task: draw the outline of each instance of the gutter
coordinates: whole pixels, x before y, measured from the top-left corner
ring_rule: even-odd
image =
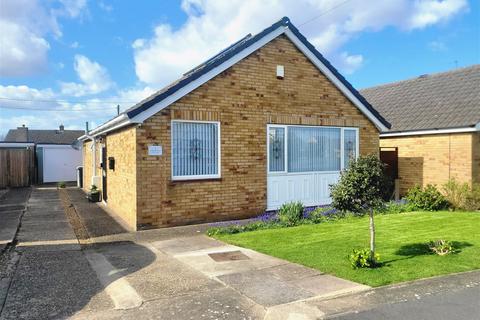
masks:
[[[88,134],[93,137],[103,134],[107,132],[121,127],[131,123],[131,122],[127,115],[123,113],[109,121],[101,125],[96,128],[91,130]]]
[[[419,130],[405,131],[389,132],[381,133],[379,138],[398,137],[404,136],[423,135],[441,134],[456,133],[462,133],[475,132],[480,131],[480,122],[475,125],[466,127],[448,128],[433,129]]]

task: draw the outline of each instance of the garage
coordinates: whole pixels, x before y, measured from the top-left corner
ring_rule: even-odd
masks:
[[[73,148],[69,145],[37,145],[37,154],[39,177],[44,182],[75,181],[76,179],[76,167],[81,165],[82,161],[82,152]]]

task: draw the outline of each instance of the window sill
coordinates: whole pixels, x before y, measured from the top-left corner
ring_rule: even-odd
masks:
[[[223,180],[222,177],[213,177],[215,178],[209,177],[205,177],[207,178],[201,178],[181,179],[171,179],[169,183],[169,185],[173,185],[185,183],[191,183],[196,182],[200,183],[205,182],[218,182]]]

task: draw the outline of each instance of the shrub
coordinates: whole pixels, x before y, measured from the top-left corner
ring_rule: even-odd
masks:
[[[437,240],[429,242],[428,245],[429,249],[434,253],[438,255],[445,255],[450,254],[455,252],[454,248],[451,242],[445,240],[439,239],[441,240]]]
[[[348,168],[342,172],[338,183],[330,187],[333,207],[339,210],[346,211],[350,211],[356,213],[363,213],[368,209],[376,207],[382,202],[384,186],[386,180],[384,176],[384,164],[374,155],[368,155],[351,161]]]
[[[349,259],[351,263],[351,265],[353,269],[364,268],[373,268],[378,266],[379,264],[379,258],[380,258],[378,254],[375,254],[375,259],[371,260],[371,253],[369,248],[366,248],[362,249],[353,249],[352,254],[349,255]]]
[[[207,230],[207,235],[212,236],[224,234],[235,234],[245,232],[258,230],[270,228],[274,227],[274,223],[260,222],[253,222],[245,224],[233,224],[228,226],[218,227],[212,227]]]
[[[457,210],[465,210],[472,211],[480,209],[480,185],[475,184],[471,187],[466,183],[462,184],[453,179],[451,179],[443,186],[443,190],[446,198],[450,205],[452,209]]]
[[[57,184],[58,188],[66,188],[66,183],[62,181]]]
[[[99,193],[99,191],[96,185],[91,185],[90,192],[91,193]]]
[[[310,212],[308,218],[312,223],[316,224],[328,221],[336,220],[339,219],[340,215],[342,215],[342,213],[332,207],[328,206],[324,207],[320,207],[316,208]]]
[[[390,201],[385,203],[377,209],[377,212],[383,214],[396,214],[413,211],[411,207],[406,201],[402,200],[403,201]]]
[[[464,209],[469,211],[480,210],[480,185],[478,184],[477,184],[472,187],[470,192],[466,195],[465,205]]]
[[[435,186],[429,184],[423,189],[418,185],[412,188],[407,192],[406,199],[408,203],[412,210],[417,210],[436,211],[444,209],[448,207],[448,202],[445,197],[441,194]]]
[[[291,202],[282,205],[278,212],[278,216],[280,223],[286,226],[294,226],[298,224],[303,218],[304,207],[302,203],[300,202]]]

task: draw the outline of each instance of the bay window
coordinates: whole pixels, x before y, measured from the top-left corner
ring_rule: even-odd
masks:
[[[294,173],[317,172],[337,172],[347,167],[350,159],[357,157],[358,151],[358,128],[352,128],[309,126],[281,125],[268,125],[268,167],[270,173]]]

